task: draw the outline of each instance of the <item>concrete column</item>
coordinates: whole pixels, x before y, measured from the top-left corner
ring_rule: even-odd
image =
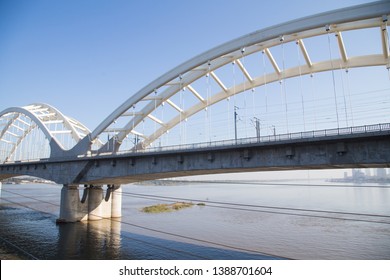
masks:
[[[120,217],[122,216],[121,212],[122,206],[122,189],[120,185],[113,185],[112,188],[111,198],[112,200],[111,213],[111,217],[114,218]]]
[[[122,195],[122,190],[120,185],[116,185],[108,186],[105,194],[102,187],[103,186],[89,186],[85,188],[82,201],[80,199],[78,185],[64,185],[61,191],[61,200],[60,215],[56,222],[72,222],[88,220],[92,221],[97,220],[114,217],[121,217]]]
[[[81,203],[79,196],[78,185],[64,185],[61,191],[61,200],[59,220],[58,218],[56,222],[75,222],[85,220],[87,216],[86,205]]]
[[[110,187],[108,185],[107,187],[104,199],[103,199],[101,207],[102,207],[102,218],[111,218],[112,199],[112,191]]]
[[[104,199],[102,186],[92,186],[89,188],[88,207],[88,220],[98,220],[102,219],[103,215],[103,210],[102,203],[103,199]]]

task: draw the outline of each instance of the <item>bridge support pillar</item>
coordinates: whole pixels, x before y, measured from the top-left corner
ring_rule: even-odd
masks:
[[[79,194],[78,185],[64,185],[61,191],[61,202],[59,219],[57,219],[57,222],[73,222],[89,220],[90,221],[99,220],[107,218],[116,218],[121,217],[122,197],[122,190],[120,185],[108,185],[105,193],[102,186],[86,186],[81,201]]]
[[[87,204],[80,202],[79,194],[78,185],[64,185],[61,191],[61,200],[59,220],[58,218],[56,222],[74,222],[86,220],[88,217]]]
[[[112,201],[111,210],[111,217],[113,218],[117,218],[122,216],[121,212],[122,206],[122,189],[120,185],[112,185],[111,188],[111,197]]]
[[[99,220],[103,218],[104,218],[105,207],[104,202],[104,196],[102,186],[91,186],[89,187],[88,208],[88,220],[92,221],[95,220]]]

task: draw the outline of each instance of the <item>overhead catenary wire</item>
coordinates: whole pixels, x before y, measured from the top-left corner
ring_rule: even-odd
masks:
[[[18,251],[22,253],[30,259],[37,260],[39,260],[40,259],[25,250],[19,246],[8,240],[3,237],[0,236],[0,240],[9,246]]]
[[[267,206],[247,204],[236,203],[215,201],[183,198],[161,196],[130,193],[122,192],[122,194],[154,200],[159,200],[172,202],[181,201],[188,201],[202,203],[208,203],[204,206],[207,206],[217,208],[221,208],[233,210],[237,210],[255,212],[259,212],[275,214],[280,214],[298,216],[311,217],[331,219],[344,220],[366,222],[379,223],[390,224],[390,222],[376,221],[358,219],[352,218],[332,217],[328,216],[310,215],[297,213],[281,212],[265,210],[258,210],[258,208],[264,209],[281,210],[285,210],[303,212],[311,212],[343,215],[362,216],[382,218],[390,218],[390,216],[385,215],[373,214],[358,213],[337,211],[320,210],[297,208],[285,207]],[[209,205],[211,204],[218,204],[216,205]],[[246,207],[248,208],[241,208]],[[256,209],[249,209],[254,208]]]
[[[235,246],[207,240],[197,238],[183,235],[165,231],[152,228],[127,222],[120,220],[120,221],[113,219],[109,218],[105,218],[97,215],[93,215],[102,219],[106,219],[138,228],[153,232],[181,238],[185,239],[199,242],[207,244],[215,245],[221,247],[231,249],[252,253],[259,254],[272,257],[281,258],[287,258],[284,257],[263,252],[246,248],[243,248]],[[34,210],[38,210],[23,204],[8,199],[2,198],[4,200],[17,205]],[[41,202],[43,201],[33,198],[34,197],[22,196],[28,198]],[[60,206],[52,203],[48,203],[55,206],[60,207]],[[44,213],[52,214],[48,212]],[[15,194],[19,194],[14,192],[13,192]]]
[[[172,236],[205,243],[232,249],[265,255],[276,257],[281,257],[254,250],[248,250],[244,248],[223,244],[216,242],[205,240],[179,234],[156,229],[141,225],[127,222],[123,221],[116,221],[124,224],[149,231],[161,234],[166,234]],[[355,219],[339,217],[334,217],[314,215],[309,214],[291,213],[285,213],[277,212],[270,210],[266,210],[248,209],[233,207],[226,205],[209,205],[211,202],[207,200],[208,205],[206,206],[212,207],[233,210],[263,212],[273,214],[281,214],[313,218],[321,218],[352,221],[373,223],[390,224],[390,223],[382,221],[373,221],[362,219]],[[330,211],[325,211],[321,210],[319,211],[327,212],[356,215],[373,216],[377,216],[383,218],[389,218],[389,216],[358,213],[353,213]],[[160,196],[156,196],[146,195],[145,198],[149,199],[158,200]],[[32,209],[33,210],[38,210],[33,208],[19,203],[20,206]],[[184,198],[173,197],[173,200],[184,200]],[[45,202],[44,200],[32,198],[40,202]],[[122,194],[128,195],[132,195],[132,193],[125,192]],[[297,209],[302,210],[312,211],[313,210],[307,209]],[[167,198],[172,202],[172,196]],[[25,197],[30,198],[32,197],[22,195]],[[194,199],[191,201],[200,201],[195,199]],[[143,194],[134,194],[139,196]],[[234,203],[232,203],[225,203],[230,205]],[[59,206],[58,205],[51,203],[53,205]],[[11,200],[10,203],[14,203]],[[297,210],[294,207],[293,210]]]
[[[182,201],[186,201],[206,203],[208,207],[211,204],[223,205],[225,209],[237,210],[250,211],[254,212],[257,209],[262,209],[283,210],[303,212],[310,212],[331,214],[344,215],[361,216],[383,218],[390,218],[390,216],[386,215],[363,213],[350,212],[315,209],[296,208],[290,207],[286,207],[263,205],[259,205],[238,203],[218,201],[203,200],[199,199],[167,196],[155,195],[144,194],[127,192],[122,191],[122,195],[139,197],[146,198],[154,200],[161,200],[173,202]],[[376,223],[377,221],[364,220],[325,216],[311,215],[311,216],[315,217],[335,219],[341,219],[354,221],[358,221],[371,222]],[[28,196],[23,195],[7,190],[5,192],[14,194],[41,202],[50,204],[54,206],[58,206],[60,205],[48,202]],[[267,213],[280,214],[292,215],[292,213],[285,212],[272,212],[268,211]],[[296,216],[308,216],[306,215],[297,213],[293,213]],[[259,210],[256,212],[264,212],[263,210]],[[390,222],[383,222],[387,224],[390,224]],[[230,205],[230,208],[225,207]],[[256,209],[247,209],[249,208],[254,208]]]
[[[117,233],[110,231],[110,234],[115,234],[121,237],[143,243],[147,244],[151,246],[168,250],[197,257],[201,259],[208,259],[203,256],[200,256],[191,252],[184,251],[160,245],[142,240]],[[4,200],[12,204],[13,204],[35,211],[42,211],[40,210],[20,203],[7,199],[1,198]],[[9,244],[16,248],[22,252],[32,256],[32,258],[37,259],[39,259],[32,255],[27,252],[27,251],[13,243]],[[114,219],[106,218],[95,215],[96,216],[102,219],[109,220],[120,223],[126,224],[126,222],[119,221]],[[53,203],[45,202],[48,203],[59,207],[59,205],[52,204]],[[49,212],[44,212],[44,213],[48,214],[52,214]],[[35,198],[30,198],[33,199]],[[94,230],[97,231],[99,230]]]

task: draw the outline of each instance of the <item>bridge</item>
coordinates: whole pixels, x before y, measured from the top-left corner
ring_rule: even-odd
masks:
[[[40,103],[6,109],[0,112],[0,179],[23,175],[40,177],[62,184],[60,220],[69,222],[121,216],[121,184],[145,180],[192,175],[257,171],[367,167],[390,167],[390,127],[388,99],[389,40],[388,33],[388,16],[390,12],[390,1],[381,1],[324,13],[292,21],[257,31],[220,45],[185,62],[145,86],[117,108],[92,131],[75,119],[67,116],[52,106]],[[385,90],[373,87],[381,74],[387,78]],[[372,86],[351,95],[350,88],[363,79],[361,87]],[[79,185],[85,185],[83,197],[79,198]],[[350,82],[355,72],[357,82]]]

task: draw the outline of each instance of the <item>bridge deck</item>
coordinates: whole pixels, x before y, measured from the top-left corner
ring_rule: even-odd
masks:
[[[287,170],[318,169],[376,167],[390,167],[390,124],[367,126],[356,129],[341,129],[307,133],[270,136],[269,141],[261,141],[265,138],[253,138],[224,141],[222,145],[216,145],[217,142],[183,147],[179,146],[156,149],[126,153],[93,155],[68,158],[46,159],[34,162],[14,162],[0,165],[0,179],[21,175],[29,175],[43,178],[65,184],[117,184],[162,178],[192,175],[224,173],[256,171]]]

